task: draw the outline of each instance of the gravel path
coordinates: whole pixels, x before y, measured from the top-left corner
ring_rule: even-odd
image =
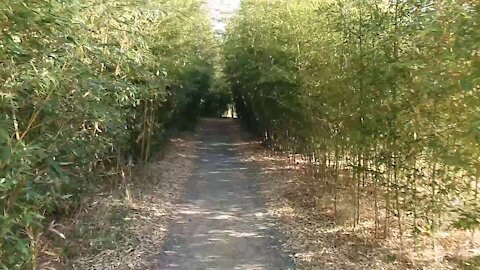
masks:
[[[154,269],[190,269],[194,270],[217,269],[295,269],[293,261],[281,250],[281,246],[274,222],[266,213],[265,205],[259,192],[260,176],[260,170],[242,161],[239,155],[235,154],[235,144],[232,139],[236,133],[240,132],[239,128],[233,120],[210,120],[203,120],[200,126],[200,142],[197,153],[198,156],[193,173],[187,184],[187,199],[178,205],[179,217],[173,224],[164,249]]]

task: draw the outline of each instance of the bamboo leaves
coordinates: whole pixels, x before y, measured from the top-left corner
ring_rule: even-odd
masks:
[[[465,229],[475,229],[478,206],[476,202],[477,187],[473,189],[470,180],[478,178],[477,171],[479,158],[478,143],[479,72],[477,67],[479,51],[478,4],[468,1],[331,1],[327,2],[308,0],[295,2],[255,0],[246,2],[231,23],[225,46],[226,68],[240,117],[251,129],[270,134],[266,138],[273,147],[301,154],[326,171],[328,167],[336,171],[328,175],[349,174],[353,205],[352,225],[357,226],[362,220],[360,199],[367,198],[368,185],[375,190],[375,236],[382,228],[384,237],[394,230],[402,235],[411,227],[415,238],[421,230],[433,236],[455,224]],[[327,158],[319,158],[333,155],[337,165],[332,167]],[[338,171],[340,161],[348,168],[347,172]],[[453,200],[463,206],[464,212],[453,206]],[[450,210],[454,213],[450,215],[441,214]]]
[[[213,35],[207,16],[199,1],[151,1],[131,0],[120,3],[113,1],[38,1],[4,1],[0,3],[0,133],[0,205],[2,209],[0,216],[0,261],[9,269],[34,268],[37,249],[36,241],[46,215],[57,209],[63,209],[76,200],[88,187],[101,185],[99,174],[113,175],[115,169],[124,166],[129,155],[145,162],[165,135],[165,129],[175,128],[185,119],[195,119],[198,112],[188,112],[189,107],[198,104],[209,88],[208,79],[211,75],[211,54],[208,50],[212,45]],[[184,24],[184,16],[189,17],[194,26]]]

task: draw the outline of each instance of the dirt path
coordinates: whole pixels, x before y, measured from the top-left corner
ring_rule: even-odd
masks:
[[[194,172],[187,183],[187,200],[178,204],[179,218],[173,223],[164,249],[154,269],[197,269],[295,269],[293,261],[281,250],[281,246],[274,222],[266,213],[265,205],[259,192],[260,179],[260,170],[252,165],[242,161],[240,156],[235,153],[236,144],[231,140],[240,130],[233,120],[204,120],[200,127],[200,140]]]

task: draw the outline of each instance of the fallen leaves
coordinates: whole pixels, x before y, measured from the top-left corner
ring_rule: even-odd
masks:
[[[362,222],[354,231],[351,225],[351,209],[347,201],[338,204],[336,220],[333,214],[330,198],[332,193],[327,189],[322,189],[321,184],[305,174],[305,164],[299,163],[292,164],[290,157],[262,148],[259,142],[241,144],[238,149],[243,155],[243,160],[247,162],[254,162],[263,169],[262,188],[269,212],[279,223],[279,227],[286,239],[286,248],[294,257],[299,269],[419,269],[458,269],[458,264],[451,263],[443,257],[437,260],[437,255],[431,254],[430,247],[425,246],[416,254],[411,250],[402,249],[399,240],[394,236],[388,239],[382,239],[375,237],[372,231],[374,216],[367,211],[373,211],[368,198],[362,198],[362,202],[365,206],[366,212],[362,212]],[[349,189],[341,191],[345,193],[348,198]],[[465,236],[459,236],[455,239],[461,239]]]
[[[69,247],[76,254],[71,254],[72,258],[67,269],[95,270],[99,269],[103,270],[112,269],[122,270],[139,269],[149,269],[162,249],[175,206],[175,202],[182,198],[184,191],[184,184],[190,175],[193,168],[193,161],[195,157],[196,140],[194,135],[188,135],[178,139],[172,139],[163,158],[158,157],[152,162],[135,170],[127,186],[129,197],[127,199],[124,190],[97,196],[91,204],[89,209],[76,220],[76,235]]]

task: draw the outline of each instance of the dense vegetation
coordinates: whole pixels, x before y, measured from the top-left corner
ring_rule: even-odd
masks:
[[[198,115],[215,116],[224,112],[232,96],[223,87],[229,84],[237,112],[243,124],[264,138],[272,148],[301,155],[314,167],[318,185],[331,192],[331,206],[334,220],[338,220],[338,202],[347,200],[353,210],[350,218],[352,227],[357,228],[364,218],[362,208],[372,207],[374,235],[380,237],[398,236],[406,245],[417,247],[419,237],[427,236],[434,240],[438,232],[455,229],[473,232],[480,227],[480,4],[472,0],[391,0],[275,0],[246,0],[228,28],[222,59],[216,54],[218,45],[201,0],[148,1],[144,0],[19,0],[0,2],[0,244],[0,269],[37,269],[36,260],[44,251],[42,237],[47,233],[55,237],[64,237],[55,227],[55,218],[70,213],[82,195],[112,178],[123,179],[128,166],[148,159],[170,130],[193,128]],[[217,65],[220,60],[226,62],[223,75]],[[341,190],[349,190],[348,200],[342,197]]]
[[[0,1],[0,255],[0,269],[36,269],[36,258],[42,254],[42,235],[48,228],[50,234],[57,233],[61,236],[51,218],[69,212],[81,194],[93,187],[101,185],[102,181],[110,176],[116,177],[123,174],[125,165],[148,159],[153,148],[161,142],[171,128],[191,128],[201,110],[202,99],[208,95],[213,74],[212,55],[215,51],[211,24],[201,1],[193,0],[146,1],[142,0],[112,1],[96,0],[21,0],[17,1]]]
[[[479,1],[465,0],[435,1],[412,1],[349,0],[321,1],[313,0],[291,1],[247,0],[229,26],[225,48],[226,66],[225,71],[231,86],[238,113],[244,124],[265,138],[273,148],[300,154],[315,165],[320,176],[317,182],[332,193],[331,208],[335,219],[337,215],[338,192],[346,187],[350,189],[351,226],[356,227],[362,220],[362,200],[367,200],[373,205],[372,226],[377,237],[387,237],[393,234],[401,239],[408,236],[409,246],[416,246],[416,239],[429,234],[434,240],[437,232],[453,229],[474,230],[480,227],[479,183],[480,169],[480,7]]]

